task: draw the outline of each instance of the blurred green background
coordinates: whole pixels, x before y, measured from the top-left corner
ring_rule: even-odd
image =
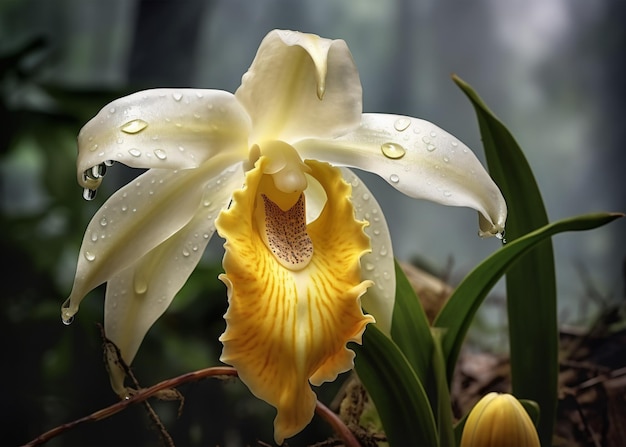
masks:
[[[394,1],[360,0],[340,1],[241,0],[0,0],[0,216],[2,228],[2,307],[0,329],[4,342],[1,445],[22,444],[57,425],[80,417],[115,402],[103,364],[97,323],[103,320],[103,286],[91,293],[71,327],[61,325],[59,309],[70,290],[80,241],[90,217],[110,193],[137,173],[118,165],[111,169],[95,201],[85,202],[75,174],[76,136],[81,126],[110,100],[139,89],[155,87],[188,87],[236,90],[263,36],[273,28],[294,29],[347,40],[362,78],[365,111],[405,114],[430,120],[459,137],[483,157],[472,107],[449,79],[453,71],[470,82],[514,133],[534,169],[552,220],[593,211],[624,211],[626,207],[624,132],[626,40],[626,3],[619,1],[550,0]],[[221,240],[214,240],[195,273],[169,310],[149,332],[133,366],[143,385],[218,363],[226,297],[219,281]],[[416,260],[454,284],[498,246],[497,241],[483,241],[476,237],[476,214],[465,209],[450,209],[398,196],[382,180],[365,175],[387,214],[398,258]],[[254,398],[236,381],[207,381],[182,387],[186,400],[182,417],[176,418],[176,403],[155,404],[177,445],[245,445],[272,441],[272,408]],[[623,261],[626,254],[626,222],[618,222],[597,231],[555,238],[561,323],[585,325],[602,308],[623,298]],[[72,430],[48,445],[156,445],[159,439],[139,405],[105,421]],[[501,328],[504,317],[498,288],[481,315],[490,327]],[[324,440],[331,432],[316,417],[313,425],[289,444],[298,445]],[[322,388],[321,399],[329,403],[342,381]]]

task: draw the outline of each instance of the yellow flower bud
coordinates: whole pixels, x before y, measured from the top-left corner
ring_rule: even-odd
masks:
[[[509,394],[501,394],[493,392],[484,396],[474,407],[469,414],[463,432],[460,447],[495,447],[499,446],[534,447],[540,447],[538,435],[534,425],[525,409],[515,397]]]

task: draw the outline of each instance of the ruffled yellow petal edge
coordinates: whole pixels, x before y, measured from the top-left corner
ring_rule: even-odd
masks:
[[[340,171],[325,163],[306,161],[311,170],[309,174],[317,180],[326,191],[328,199],[318,219],[306,227],[313,245],[313,254],[309,263],[304,269],[295,271],[282,266],[264,244],[254,217],[256,206],[264,206],[259,191],[264,166],[269,160],[263,156],[247,175],[245,188],[234,193],[231,207],[221,213],[215,224],[220,234],[225,239],[224,274],[220,277],[228,287],[229,307],[225,315],[227,327],[220,339],[224,345],[221,360],[235,367],[241,379],[255,395],[278,409],[274,424],[276,442],[280,444],[303,429],[313,417],[316,397],[308,382],[316,385],[335,379],[338,374],[353,368],[354,353],[345,346],[350,341],[361,343],[366,324],[374,321],[373,316],[363,314],[359,299],[373,282],[361,280],[360,257],[370,249],[369,239],[363,230],[366,223],[355,220],[353,207],[350,201],[351,187],[342,179]]]

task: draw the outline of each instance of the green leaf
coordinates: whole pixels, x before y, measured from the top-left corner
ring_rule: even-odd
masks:
[[[446,375],[446,367],[441,342],[443,334],[445,331],[439,328],[432,328],[433,345],[432,366],[436,390],[436,402],[435,407],[440,445],[445,446],[452,446],[456,445],[455,434],[453,430],[453,421],[449,388],[449,384]]]
[[[428,398],[419,379],[396,344],[373,325],[369,325],[364,334],[362,346],[358,345],[352,347],[356,351],[355,368],[358,375],[368,392],[378,412],[390,447],[415,446],[439,446],[435,421]]]
[[[395,267],[396,275],[396,298],[394,307],[391,331],[392,338],[404,355],[421,382],[426,386],[430,379],[433,344],[430,326],[421,304],[414,290],[400,266],[396,263]]]
[[[451,379],[461,346],[476,311],[489,291],[506,271],[516,260],[545,239],[559,233],[567,231],[582,231],[600,227],[624,215],[617,213],[599,213],[565,219],[552,223],[530,233],[504,246],[486,259],[467,275],[455,290],[434,321],[433,326],[445,329],[442,344],[443,353],[447,370],[448,382]]]
[[[553,250],[551,240],[546,240],[527,253],[506,275],[507,302],[512,386],[513,393],[517,396],[537,401],[542,411],[542,418],[539,425],[539,433],[542,445],[550,445],[556,416],[558,361],[558,343],[556,282]],[[514,240],[549,223],[548,218],[538,185],[523,152],[509,131],[494,115],[472,88],[457,77],[452,78],[470,100],[476,111],[490,174],[501,190],[507,202],[508,212],[506,227],[506,239]]]

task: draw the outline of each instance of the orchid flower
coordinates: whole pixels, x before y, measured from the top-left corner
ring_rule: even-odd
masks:
[[[273,30],[264,39],[236,94],[215,90],[185,89],[154,89],[140,92],[112,101],[84,126],[78,137],[78,181],[91,199],[101,182],[105,167],[113,161],[148,170],[112,195],[94,215],[83,238],[72,293],[62,307],[62,318],[69,323],[87,292],[106,281],[105,333],[119,348],[124,362],[131,363],[147,331],[166,309],[192,272],[216,229],[225,240],[224,273],[220,277],[228,289],[227,327],[220,339],[223,345],[222,361],[235,367],[252,393],[276,407],[275,440],[279,444],[305,427],[313,416],[316,398],[310,386],[334,380],[339,373],[352,369],[354,353],[345,346],[350,341],[360,343],[367,324],[375,323],[389,335],[395,292],[394,260],[389,232],[380,205],[350,167],[375,172],[403,194],[448,205],[471,207],[479,212],[480,235],[502,235],[507,209],[501,193],[472,152],[454,137],[427,121],[396,115],[362,113],[362,92],[358,72],[345,42],[297,32]],[[128,395],[123,369],[111,358],[109,367],[113,389],[122,397]]]

